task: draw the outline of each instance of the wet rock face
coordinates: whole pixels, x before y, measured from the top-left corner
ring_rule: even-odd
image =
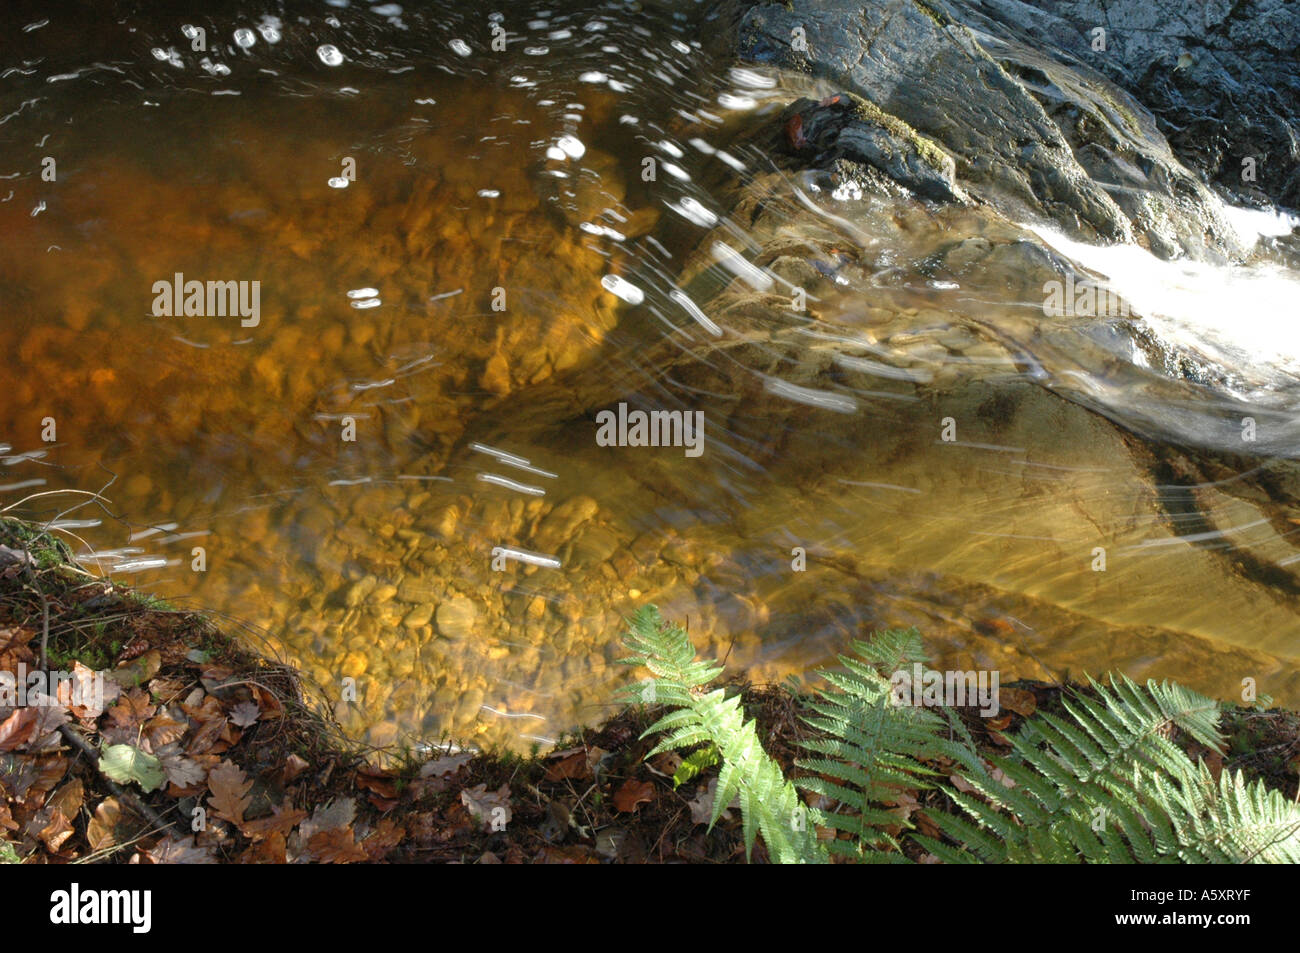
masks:
[[[1300,207],[1300,13],[1295,0],[1215,0],[1191,5],[1183,0],[1038,0],[982,0],[977,9],[1001,32],[1012,32],[1036,44],[1048,44],[1082,60],[1134,94],[1158,117],[1161,129],[1180,158],[1230,192],[1294,208]],[[1243,180],[1244,159],[1255,158],[1255,181]],[[1104,30],[1105,49],[1097,49],[1097,28]]]
[[[955,164],[951,156],[901,122],[873,109],[863,101],[843,92],[818,102],[802,97],[781,113],[788,147],[798,154],[815,153],[814,164],[823,165],[840,159],[871,167],[921,197],[943,202],[964,200],[965,196],[955,182]]]
[[[953,157],[956,186],[1014,218],[1048,220],[1079,239],[1137,242],[1165,258],[1238,256],[1246,250],[1219,210],[1219,202],[1174,156],[1152,116],[1139,103],[1088,66],[1042,54],[1037,46],[964,4],[910,0],[864,5],[835,0],[793,0],[788,4],[753,5],[727,0],[715,7],[720,47],[747,60],[784,66],[838,86],[880,115],[841,128],[835,138],[839,151],[886,172],[921,196],[945,199],[943,163],[916,161],[931,155]],[[792,146],[803,147],[809,131],[786,129]]]

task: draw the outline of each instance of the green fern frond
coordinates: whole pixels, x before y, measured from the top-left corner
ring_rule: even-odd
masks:
[[[753,721],[745,719],[739,696],[728,696],[724,689],[703,690],[723,669],[714,662],[698,660],[689,636],[680,626],[664,622],[655,606],[647,605],[632,616],[624,642],[634,654],[623,662],[648,668],[658,678],[648,686],[628,690],[641,701],[678,706],[645,731],[642,737],[669,732],[647,756],[708,742],[717,747],[722,763],[715,791],[710,830],[733,800],[739,799],[747,857],[760,833],[773,861],[779,863],[825,863],[828,858],[794,786],[786,780],[780,767],[763,749]]]

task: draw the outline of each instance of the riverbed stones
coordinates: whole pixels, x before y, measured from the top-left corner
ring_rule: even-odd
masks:
[[[427,625],[432,617],[435,607],[429,603],[414,606],[402,619],[401,623],[403,627],[410,629],[419,629]]]
[[[438,631],[444,637],[455,640],[467,639],[473,632],[478,613],[475,603],[467,597],[456,596],[440,604],[436,611],[435,620]]]

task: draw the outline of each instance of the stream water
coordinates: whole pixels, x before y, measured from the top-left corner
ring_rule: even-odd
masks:
[[[53,12],[8,31],[0,100],[0,507],[56,522],[90,569],[248,624],[338,700],[344,678],[356,679],[358,698],[335,705],[346,728],[380,745],[404,738],[528,746],[603,715],[627,675],[617,664],[623,617],[648,600],[687,625],[699,647],[764,680],[808,672],[874,629],[917,625],[939,666],[1041,678],[1118,669],[1235,698],[1248,677],[1280,701],[1300,704],[1300,510],[1296,510],[1296,272],[1277,256],[1238,266],[1168,265],[1137,249],[1096,249],[975,211],[867,195],[813,173],[787,173],[760,132],[801,89],[787,77],[710,61],[687,17],[669,5],[573,4],[507,9],[463,2],[447,13],[324,1],[292,4],[276,18],[245,7],[192,23]],[[1045,311],[1043,266],[1058,254],[1108,276],[1134,315]],[[697,446],[607,446],[598,412],[622,406],[700,419]],[[102,492],[103,505],[72,495],[31,496],[62,488]]]

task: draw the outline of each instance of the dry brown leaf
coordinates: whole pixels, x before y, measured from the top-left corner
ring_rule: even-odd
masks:
[[[61,787],[47,802],[47,806],[59,810],[69,819],[75,818],[80,811],[84,800],[84,786],[81,780],[74,777]]]
[[[157,864],[214,864],[218,861],[211,847],[197,845],[194,837],[176,838],[169,834],[150,850],[146,852],[151,861]]]
[[[234,706],[230,714],[230,721],[237,726],[242,728],[252,726],[259,718],[261,713],[257,703],[246,701]]]
[[[324,830],[313,835],[307,842],[307,851],[323,863],[341,864],[366,861],[368,857],[366,853],[356,841],[352,829],[349,827]]]
[[[87,828],[87,841],[95,851],[108,849],[130,840],[135,826],[133,817],[123,809],[117,798],[111,797],[106,799],[97,806]]]
[[[997,697],[1001,707],[1024,717],[1028,717],[1034,714],[1037,709],[1037,700],[1032,691],[1015,688],[1000,688]]]
[[[360,843],[370,861],[378,861],[384,858],[390,850],[398,845],[404,838],[405,832],[402,826],[389,818],[383,818],[379,822],[375,830]]]
[[[288,784],[296,778],[309,767],[308,761],[295,754],[290,754],[286,759],[281,772],[284,783]]]
[[[237,863],[246,864],[287,864],[287,843],[285,835],[279,832],[275,832],[262,839],[257,840],[237,858]]]
[[[548,768],[545,775],[545,780],[549,782],[556,782],[564,779],[585,780],[590,778],[592,774],[586,749],[573,749],[563,757],[553,762]]]
[[[189,724],[180,710],[161,710],[143,726],[142,739],[145,747],[152,752],[164,746],[180,741],[189,729]]]
[[[212,807],[215,815],[239,825],[244,823],[243,816],[252,799],[246,795],[254,782],[247,779],[242,769],[228,761],[222,761],[219,765],[212,769],[208,776],[208,785],[211,795],[207,801]]]
[[[0,725],[0,752],[14,750],[25,743],[32,737],[40,717],[40,710],[36,708],[24,707],[14,710]]]
[[[255,841],[275,834],[288,835],[294,827],[307,817],[307,812],[300,810],[281,806],[273,806],[273,814],[264,817],[246,821],[240,826],[241,833]]]
[[[485,783],[461,790],[461,802],[472,817],[478,820],[486,830],[500,831],[510,822],[513,813],[509,802],[510,794],[510,787],[504,784],[494,792],[487,791]]]
[[[635,812],[640,804],[652,801],[654,788],[652,782],[640,781],[630,778],[614,793],[613,800],[616,811],[623,813]]]
[[[181,789],[189,789],[202,784],[207,778],[207,770],[197,762],[183,755],[178,741],[159,747],[152,752],[159,760],[170,784]]]
[[[73,835],[74,829],[63,812],[57,809],[52,810],[48,808],[40,813],[41,818],[48,817],[48,821],[37,834],[40,839],[52,853],[57,853],[65,842]]]

